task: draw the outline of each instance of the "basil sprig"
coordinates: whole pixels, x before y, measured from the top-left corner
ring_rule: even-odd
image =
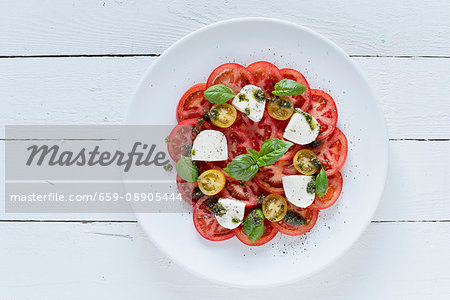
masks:
[[[260,238],[261,238],[264,233],[265,229],[264,222],[264,217],[263,213],[261,209],[257,208],[248,214],[243,223],[243,229],[244,233],[248,236],[251,242],[253,243]]]
[[[296,81],[288,79],[283,79],[275,84],[274,89],[272,92],[274,95],[282,97],[287,96],[294,96],[299,95],[305,92],[306,91],[306,87]]]
[[[272,165],[282,157],[293,144],[290,142],[277,139],[269,139],[264,141],[259,152],[252,149],[246,149],[250,153],[237,156],[230,162],[224,170],[225,172],[235,179],[245,181],[252,179],[256,174],[259,169],[259,167]]]
[[[221,84],[217,84],[210,87],[204,92],[204,97],[210,102],[216,104],[220,104],[224,103],[228,101],[235,96],[234,92],[228,87],[225,85]]]
[[[191,159],[190,157],[181,156],[177,163],[176,164],[176,170],[179,176],[184,180],[190,182],[194,182],[197,180],[198,176],[198,169]]]
[[[321,197],[325,194],[328,188],[328,179],[326,173],[322,167],[320,173],[316,176],[315,183],[315,191],[318,196]]]

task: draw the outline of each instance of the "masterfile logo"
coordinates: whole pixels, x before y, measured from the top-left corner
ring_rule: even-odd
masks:
[[[5,207],[7,212],[132,212],[186,212],[188,208],[177,189],[176,176],[174,164],[167,152],[167,137],[174,126],[140,126],[7,126],[5,131],[6,137],[5,148],[6,152],[5,187]]]
[[[153,164],[156,166],[163,166],[169,164],[166,153],[161,151],[154,153],[156,148],[156,144],[149,145],[145,143],[135,142],[130,152],[124,152],[117,150],[113,153],[106,151],[100,151],[100,146],[96,145],[92,150],[86,149],[85,147],[76,153],[72,151],[61,151],[59,146],[55,145],[51,146],[45,145],[33,145],[27,148],[30,152],[26,165],[30,166],[33,164],[40,166],[45,163],[51,166],[57,165],[62,166],[70,166],[74,165],[81,166],[93,166],[97,165],[104,166],[108,166],[113,164],[124,167],[124,172],[128,172],[133,164],[137,166],[149,166]]]

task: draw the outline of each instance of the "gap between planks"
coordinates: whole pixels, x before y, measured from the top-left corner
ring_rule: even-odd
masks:
[[[9,59],[14,58],[91,58],[114,57],[158,57],[162,54],[153,54],[137,53],[135,54],[93,54],[63,55],[65,54],[59,55],[0,55],[0,59],[3,58]],[[356,58],[388,58],[411,59],[441,59],[450,58],[450,56],[442,55],[422,55],[418,56],[408,55],[349,55],[349,57]]]

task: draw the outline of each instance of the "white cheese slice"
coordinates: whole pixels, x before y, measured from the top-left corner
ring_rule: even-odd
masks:
[[[238,227],[242,222],[244,217],[245,207],[245,203],[243,202],[227,198],[220,198],[217,202],[225,208],[226,212],[224,215],[220,216],[217,215],[215,216],[218,222],[221,226],[229,229],[233,229]]]
[[[304,112],[297,108],[291,118],[288,124],[285,129],[283,136],[284,138],[293,142],[297,144],[304,145],[308,144],[312,142],[316,139],[318,135],[320,130],[320,126],[316,119],[309,114]]]
[[[305,208],[309,206],[313,202],[315,198],[315,192],[313,188],[312,193],[308,192],[308,187],[307,189],[309,183],[314,184],[315,188],[315,181],[313,176],[295,175],[286,176],[282,177],[282,182],[286,197],[290,203],[298,207]]]
[[[236,109],[243,113],[251,120],[255,122],[259,122],[262,118],[264,113],[266,102],[264,97],[260,97],[264,96],[264,92],[259,87],[252,85],[245,85],[241,90],[234,98],[232,102]],[[258,98],[257,95],[261,95]]]
[[[204,130],[199,133],[193,143],[192,152],[192,160],[197,161],[222,161],[228,159],[228,154],[227,141],[225,136],[222,132],[214,130]]]

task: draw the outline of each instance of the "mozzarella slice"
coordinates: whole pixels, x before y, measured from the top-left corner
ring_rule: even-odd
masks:
[[[222,161],[228,159],[228,152],[227,141],[225,136],[222,132],[214,130],[204,130],[199,133],[193,143],[192,152],[192,160],[201,161]]]
[[[307,207],[314,201],[315,197],[315,180],[313,176],[295,175],[291,175],[282,177],[282,181],[285,194],[289,202],[296,206],[303,208]],[[308,185],[314,185],[311,187],[308,190]]]
[[[293,142],[297,144],[304,145],[308,144],[312,142],[316,139],[318,135],[320,130],[320,126],[316,119],[309,114],[304,112],[297,108],[291,118],[288,124],[285,129],[283,136],[284,138]]]
[[[216,215],[215,216],[219,224],[223,227],[229,229],[233,229],[238,227],[242,222],[244,217],[245,207],[245,203],[235,200],[227,198],[220,198],[218,201],[219,204],[223,206],[226,211],[225,215],[220,216]]]
[[[264,92],[259,87],[252,85],[245,85],[241,90],[234,98],[232,102],[236,109],[243,113],[251,120],[255,122],[259,122],[262,118],[264,113],[266,101]]]

